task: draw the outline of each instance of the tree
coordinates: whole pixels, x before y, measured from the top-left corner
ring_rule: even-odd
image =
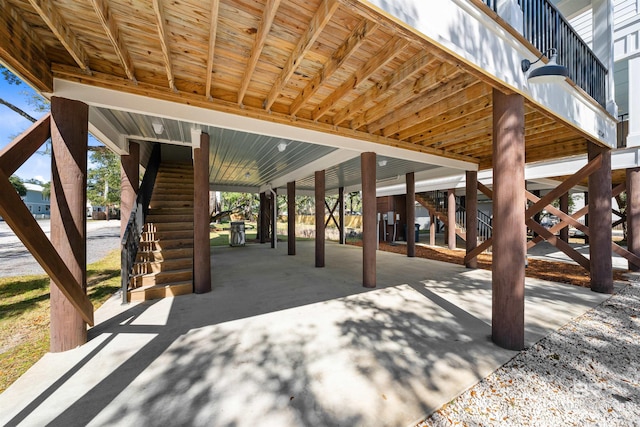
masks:
[[[27,192],[26,186],[25,186],[23,182],[18,176],[14,175],[11,175],[9,179],[11,183],[21,197],[22,197],[26,196]]]
[[[114,153],[107,149],[93,150],[90,157],[92,166],[88,171],[87,188],[87,199],[94,205],[100,206],[105,205],[107,213],[107,220],[109,217],[109,211],[111,207],[119,204],[120,198],[120,158]]]

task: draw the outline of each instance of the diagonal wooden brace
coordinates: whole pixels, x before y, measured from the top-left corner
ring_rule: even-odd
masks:
[[[50,138],[51,134],[50,123],[50,112],[35,123],[27,130],[15,139],[0,152],[0,169],[4,172],[6,176],[10,176],[39,149],[46,140]]]
[[[487,249],[492,245],[492,238],[488,238],[488,239],[484,241],[479,245],[477,246],[471,251],[465,255],[464,260],[465,263],[469,262],[471,259],[475,258],[481,253]]]
[[[528,208],[525,213],[526,219],[531,217],[543,209],[548,205],[550,205],[552,201],[557,199],[579,183],[584,179],[600,168],[602,161],[602,155],[598,155],[586,165],[555,188]]]
[[[327,209],[328,211],[329,209],[329,215],[325,223],[325,228],[327,227],[331,219],[333,221],[337,228],[341,228],[340,227],[337,221],[334,216],[335,211],[340,201],[338,199],[336,202],[333,207],[334,208],[330,208],[330,207],[326,200],[325,201],[325,205]]]
[[[583,232],[588,236],[589,234],[589,228],[576,220],[588,212],[588,206],[584,208],[572,215],[569,215],[551,205],[547,205],[545,208],[555,215],[559,217],[562,221],[549,229],[550,234],[554,234],[565,227],[571,225]],[[534,238],[527,245],[528,250],[545,239],[539,235]],[[534,203],[538,201],[538,197],[528,191],[525,191],[526,198]]]
[[[559,249],[576,262],[588,271],[590,271],[590,263],[588,259],[574,249],[568,244],[529,217],[525,222],[529,228],[540,235],[550,243]]]
[[[93,326],[94,322],[93,315],[93,305],[50,241],[44,233],[15,190],[4,171],[0,169],[0,214],[45,271],[51,278],[74,307],[78,310],[84,321]]]

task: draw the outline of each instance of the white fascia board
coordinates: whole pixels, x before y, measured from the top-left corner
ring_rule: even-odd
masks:
[[[260,192],[268,191],[271,188],[275,189],[286,186],[290,182],[299,180],[307,177],[311,175],[316,171],[324,170],[352,159],[359,156],[361,152],[343,149],[338,149],[318,159],[313,161],[298,169],[288,173],[273,180],[260,188]]]
[[[220,185],[210,184],[209,189],[210,191],[225,192],[245,193],[252,194],[259,194],[259,187],[255,186],[244,186],[224,185]]]
[[[562,182],[557,180],[541,178],[541,179],[527,180],[527,190],[531,191],[536,190],[551,190],[559,186]],[[588,188],[584,186],[578,185],[573,187],[569,191],[570,193],[583,192],[587,192]]]
[[[104,115],[94,108],[89,108],[89,119],[88,130],[94,137],[106,146],[119,155],[129,155],[129,145],[126,136],[121,134],[104,116]]]
[[[354,138],[307,129],[290,125],[257,119],[179,103],[82,84],[56,78],[54,80],[55,96],[82,101],[89,105],[125,111],[227,129],[304,142],[319,145],[352,150],[359,152],[375,152],[379,155],[428,164],[444,166],[461,170],[478,170],[477,163],[463,161],[371,142]]]
[[[432,1],[416,0],[404,0],[402,8],[387,0],[357,0],[363,4],[396,18],[400,24],[411,26],[420,35],[469,64],[487,73],[503,82],[517,92],[588,134],[593,140],[612,148],[616,147],[616,119],[589,97],[566,81],[559,84],[529,84],[526,76],[521,69],[521,60],[526,59],[533,61],[537,59],[531,51],[523,45],[498,23],[467,0],[443,0],[437,2],[437,8]]]

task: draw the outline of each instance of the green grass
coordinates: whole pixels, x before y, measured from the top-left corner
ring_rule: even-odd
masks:
[[[49,278],[44,275],[0,278],[0,393],[3,391],[45,354],[49,348],[49,314],[50,310],[49,289]],[[88,296],[96,309],[120,288],[120,250],[114,250],[105,258],[87,267],[87,284]]]

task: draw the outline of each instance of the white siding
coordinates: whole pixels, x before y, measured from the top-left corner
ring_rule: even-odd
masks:
[[[581,38],[592,48],[592,29],[593,27],[592,22],[593,16],[592,9],[589,9],[584,12],[576,16],[569,21],[571,25],[576,31]]]
[[[614,4],[614,28],[626,20],[634,16],[638,13],[638,7],[639,0],[617,0]]]

